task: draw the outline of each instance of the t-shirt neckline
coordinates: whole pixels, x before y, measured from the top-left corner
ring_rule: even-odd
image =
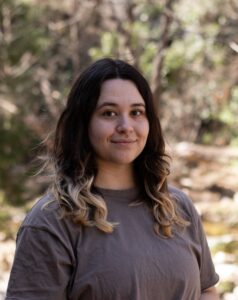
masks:
[[[108,200],[112,199],[116,199],[117,201],[128,202],[134,201],[138,199],[139,191],[140,190],[136,187],[134,187],[126,189],[110,189],[98,187],[94,186],[93,189],[95,192],[100,194],[104,199]]]

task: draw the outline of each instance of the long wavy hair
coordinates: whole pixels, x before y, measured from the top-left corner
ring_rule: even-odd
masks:
[[[49,152],[47,164],[52,166],[51,167],[53,177],[51,189],[56,198],[59,202],[63,210],[64,215],[70,216],[75,223],[87,226],[95,226],[100,230],[107,233],[112,232],[116,224],[112,223],[107,220],[108,210],[105,202],[101,196],[93,192],[93,185],[97,170],[94,160],[93,150],[89,140],[88,129],[90,120],[98,101],[102,84],[107,80],[118,78],[133,81],[145,102],[146,112],[149,123],[149,132],[147,141],[142,153],[138,156],[134,162],[134,166],[137,176],[136,180],[141,190],[142,197],[148,204],[151,208],[154,219],[154,229],[157,234],[161,234],[166,237],[171,237],[173,225],[185,226],[188,223],[177,213],[175,202],[168,192],[167,178],[170,172],[168,157],[165,152],[165,144],[160,123],[155,110],[153,98],[150,87],[142,74],[129,64],[121,60],[114,60],[109,58],[105,58],[95,62],[85,70],[81,74],[76,80],[69,94],[66,106],[61,115],[58,121],[54,135],[52,148]]]

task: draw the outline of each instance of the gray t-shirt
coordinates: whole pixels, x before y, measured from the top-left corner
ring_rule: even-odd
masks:
[[[154,223],[152,213],[146,204],[131,205],[138,197],[138,191],[134,189],[120,191],[101,189],[96,190],[102,194],[107,204],[109,213],[108,220],[120,223],[111,234],[104,233],[95,228],[83,227],[75,224],[68,218],[59,219],[60,211],[57,201],[52,202],[46,209],[41,207],[53,197],[48,195],[38,201],[38,202],[28,214],[18,233],[16,252],[8,287],[6,300],[148,300],[200,300],[201,291],[214,285],[218,280],[218,276],[215,272],[211,257],[200,219],[190,200],[180,191],[174,188],[170,188],[170,192],[176,197],[182,215],[191,222],[191,226],[176,230],[173,238],[164,238],[155,234],[153,227]]]

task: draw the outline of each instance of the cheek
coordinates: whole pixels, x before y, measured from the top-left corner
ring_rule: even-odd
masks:
[[[97,146],[100,139],[100,136],[97,131],[97,128],[91,127],[89,131],[89,139],[91,144],[94,149],[95,147],[96,146]]]
[[[111,132],[109,127],[103,122],[91,122],[91,123],[89,126],[89,134],[90,142],[93,144],[97,143],[106,139],[110,136]]]
[[[141,123],[138,129],[141,136],[143,136],[146,140],[149,134],[149,123],[150,122],[146,121],[142,123]]]

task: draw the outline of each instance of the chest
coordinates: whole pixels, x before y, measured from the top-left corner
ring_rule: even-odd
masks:
[[[77,264],[75,268],[74,281],[72,287],[72,299],[99,299],[128,299],[135,300],[164,299],[189,299],[185,293],[198,293],[200,287],[199,270],[198,261],[200,253],[199,245],[196,244],[188,231],[184,231],[177,234],[171,239],[165,239],[156,235],[153,230],[153,220],[149,212],[141,209],[136,209],[129,215],[118,216],[119,225],[117,226],[112,234],[104,234],[95,229],[86,229],[77,247],[76,253],[77,257]],[[194,295],[190,299],[197,299]],[[156,298],[159,294],[160,298]]]

